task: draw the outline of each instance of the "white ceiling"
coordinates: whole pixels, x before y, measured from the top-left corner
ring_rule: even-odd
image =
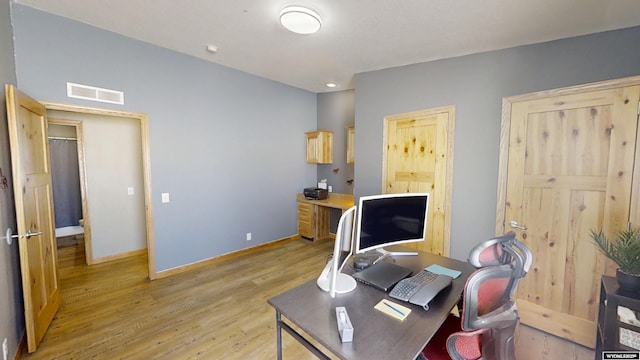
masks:
[[[493,50],[640,25],[640,0],[332,0],[118,0],[15,0],[15,2],[86,23],[133,38],[316,93],[353,88],[356,73]],[[304,5],[319,13],[323,21],[322,29],[314,35],[299,35],[286,31],[278,22],[279,11],[287,5]],[[216,45],[220,50],[214,54],[206,52],[207,44]],[[324,87],[327,82],[337,83],[338,87],[331,89]]]

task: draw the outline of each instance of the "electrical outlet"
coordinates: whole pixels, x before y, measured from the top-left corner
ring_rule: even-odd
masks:
[[[249,233],[246,234],[246,240],[249,241],[252,239],[252,235],[250,231]]]
[[[8,341],[5,337],[2,343],[3,358],[4,360],[8,360]]]

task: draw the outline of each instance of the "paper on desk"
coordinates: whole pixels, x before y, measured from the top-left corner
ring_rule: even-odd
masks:
[[[451,269],[435,264],[433,264],[428,267],[424,270],[426,270],[436,274],[442,275],[446,275],[451,277],[454,279],[458,278],[461,274],[461,271]]]
[[[385,299],[383,299],[376,305],[373,307],[376,309],[399,320],[404,320],[408,316],[411,311],[411,309]]]

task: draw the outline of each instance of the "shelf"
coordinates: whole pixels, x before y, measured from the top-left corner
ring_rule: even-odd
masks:
[[[596,354],[596,359],[602,359],[602,351],[609,350],[632,351],[640,351],[640,321],[637,314],[640,313],[640,294],[636,293],[630,293],[619,289],[617,281],[614,277],[607,276],[603,276],[601,282],[600,298],[597,329]],[[621,320],[621,318],[629,319],[626,321],[637,322],[638,326]]]

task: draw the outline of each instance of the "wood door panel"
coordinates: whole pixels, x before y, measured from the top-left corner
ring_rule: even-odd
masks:
[[[598,310],[597,297],[599,290],[599,283],[594,283],[594,274],[603,274],[607,263],[595,247],[590,242],[590,230],[594,228],[602,228],[601,222],[604,217],[605,192],[583,191],[573,191],[570,199],[569,220],[570,225],[568,229],[564,284],[565,292],[574,295],[565,297],[562,312],[584,319],[596,319]],[[584,300],[586,301],[575,301],[573,297]],[[587,268],[591,271],[583,271]]]
[[[16,217],[21,270],[28,352],[35,351],[60,305],[60,285],[57,269],[57,251],[55,239],[52,190],[48,151],[46,111],[44,106],[19,91],[9,84],[5,88],[7,107],[7,115],[11,153]],[[26,235],[33,232],[32,236]]]
[[[566,176],[579,174],[581,176],[591,175],[598,176],[606,176],[608,167],[608,155],[610,147],[610,131],[611,125],[610,106],[604,106],[587,109],[570,109],[530,115],[527,121],[527,139],[528,149],[535,150],[527,152],[525,167],[526,175],[542,175],[549,174]],[[586,110],[590,114],[583,114]]]
[[[17,129],[18,142],[23,149],[23,170],[25,174],[35,174],[48,172],[47,160],[48,158],[46,145],[43,141],[47,141],[46,136],[46,130],[42,124],[42,120],[38,115],[33,113],[29,108],[23,107],[18,107],[19,119],[19,123]]]
[[[522,234],[523,241],[527,243],[533,254],[532,272],[527,275],[527,281],[523,281],[518,289],[518,297],[524,298],[533,303],[574,315],[590,316],[597,312],[597,305],[593,296],[597,294],[598,284],[593,281],[593,272],[604,273],[604,262],[596,248],[589,241],[589,229],[599,226],[602,218],[605,200],[604,192],[559,190],[555,189],[524,189],[523,216],[527,221],[528,230]],[[582,294],[587,301],[575,301],[574,295]],[[545,229],[539,232],[535,229]],[[583,271],[589,268],[593,271]]]
[[[452,155],[453,151],[453,107],[434,109],[394,115],[385,117],[383,167],[383,193],[430,192],[430,207],[427,219],[428,226],[424,242],[409,244],[407,246],[441,255],[449,254],[450,214],[444,210],[450,206],[451,198]]]
[[[498,216],[504,211],[501,231],[510,231],[506,224],[513,219],[528,229],[518,231],[518,235],[533,253],[532,269],[519,286],[517,296],[523,322],[545,331],[591,347],[595,346],[593,332],[578,331],[573,326],[585,326],[590,329],[595,329],[600,276],[605,273],[611,274],[614,268],[590,241],[589,231],[603,229],[609,236],[626,227],[629,217],[632,181],[636,143],[638,103],[640,99],[640,86],[583,91],[559,96],[525,99],[512,103],[509,118],[507,173],[504,203],[498,205]]]
[[[579,317],[573,316],[559,312],[552,312],[543,306],[525,302],[518,303],[518,308],[521,322],[538,329],[548,328],[548,323],[553,323],[558,333],[555,335],[577,343],[591,342],[595,343],[596,326],[594,322],[589,321]]]

